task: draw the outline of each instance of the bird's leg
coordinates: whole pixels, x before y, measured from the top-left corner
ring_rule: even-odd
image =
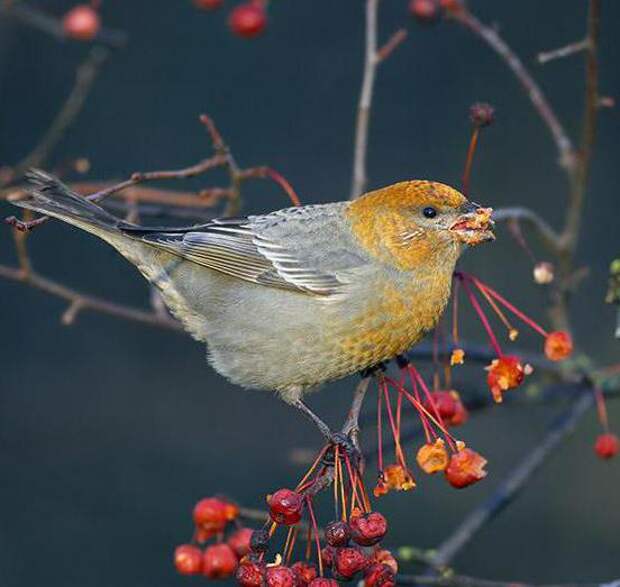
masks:
[[[334,442],[334,435],[328,425],[317,415],[300,399],[296,399],[296,400],[290,404],[294,406],[298,409],[318,427],[320,431],[330,442]]]

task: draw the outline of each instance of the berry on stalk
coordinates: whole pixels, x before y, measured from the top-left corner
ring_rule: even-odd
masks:
[[[177,572],[184,575],[190,575],[199,574],[202,572],[203,558],[203,554],[200,548],[190,544],[186,544],[176,547],[174,554],[174,562]]]
[[[82,41],[90,41],[96,37],[101,27],[100,18],[96,10],[91,6],[87,4],[78,4],[68,11],[64,16],[62,21],[63,31],[65,36],[72,39]]]
[[[364,587],[395,587],[396,584],[395,579],[395,575],[389,567],[383,564],[375,563],[366,570],[363,583]]]
[[[287,525],[294,525],[300,521],[304,504],[302,496],[298,493],[289,489],[280,489],[268,498],[269,513],[272,520],[278,524]]]
[[[238,562],[237,556],[231,547],[224,543],[212,545],[206,548],[203,555],[203,574],[212,579],[219,579],[231,577],[235,572],[237,568]]]
[[[464,488],[477,482],[486,477],[487,473],[484,468],[488,461],[478,453],[468,448],[463,448],[453,455],[445,471],[446,478],[451,485],[456,488]]]
[[[251,541],[254,531],[250,528],[239,528],[229,537],[227,543],[235,552],[239,558],[241,558],[250,552],[251,546]]]
[[[369,565],[369,561],[359,547],[343,547],[336,550],[334,560],[334,568],[338,575],[346,579],[349,579],[359,572],[363,570]]]
[[[387,532],[387,521],[381,513],[377,512],[371,512],[367,514],[352,518],[350,522],[351,534],[353,541],[362,546],[371,546],[376,544],[381,541]]]
[[[224,529],[227,523],[235,519],[238,515],[239,511],[237,506],[218,498],[211,497],[202,499],[196,503],[193,512],[193,520],[196,526],[204,533],[206,538]]]
[[[263,587],[265,579],[265,570],[264,566],[258,563],[249,561],[243,561],[238,567],[236,574],[236,580],[241,587]]]
[[[598,436],[594,448],[597,455],[603,459],[609,459],[614,457],[620,450],[620,440],[614,433],[606,433]]]
[[[266,13],[262,2],[256,0],[238,5],[231,13],[229,17],[228,24],[232,32],[238,36],[245,38],[253,38],[263,32],[266,27],[267,21]]]
[[[274,567],[268,567],[266,573],[266,583],[267,587],[296,587],[296,578],[295,574],[291,568],[284,566],[278,566]]]
[[[325,533],[325,538],[329,545],[335,547],[346,546],[351,538],[351,530],[348,524],[343,521],[333,521],[326,526]]]
[[[315,566],[309,563],[303,561],[299,561],[294,563],[291,568],[295,574],[297,587],[305,587],[311,583],[316,578],[318,574]]]

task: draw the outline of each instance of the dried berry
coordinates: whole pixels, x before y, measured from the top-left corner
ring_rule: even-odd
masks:
[[[495,401],[499,403],[503,400],[502,394],[507,390],[518,387],[522,383],[525,376],[528,373],[518,357],[514,356],[503,355],[503,356],[492,361],[486,369],[488,371],[487,382],[492,393]]]
[[[269,533],[265,530],[254,530],[251,536],[250,543],[250,548],[252,552],[258,553],[262,553],[268,551],[269,547],[269,543],[270,537]]]
[[[227,542],[229,546],[233,549],[239,558],[241,558],[250,552],[252,535],[254,531],[250,528],[238,528],[229,538]]]
[[[615,456],[620,450],[620,439],[615,434],[609,433],[598,435],[594,448],[598,456],[603,459],[609,459]]]
[[[325,546],[321,551],[321,560],[324,566],[328,568],[332,568],[334,563],[336,552],[336,548],[329,546]]]
[[[470,119],[474,126],[478,128],[486,127],[492,124],[495,119],[495,109],[490,104],[481,102],[473,104],[470,108]]]
[[[262,3],[254,1],[238,5],[231,13],[228,22],[229,26],[233,33],[241,37],[248,38],[252,38],[262,33],[266,26],[267,22],[267,18],[265,10]]]
[[[318,577],[312,581],[309,585],[309,587],[338,587],[338,582],[335,580],[322,577]]]
[[[203,555],[201,549],[195,546],[188,544],[177,546],[174,553],[174,562],[177,572],[184,575],[191,575],[202,573]]]
[[[419,448],[416,459],[421,469],[428,474],[433,474],[445,470],[449,461],[449,457],[443,439],[437,438],[434,443],[426,443]]]
[[[544,351],[547,358],[553,361],[559,361],[565,359],[572,353],[573,347],[572,339],[569,334],[563,331],[556,331],[548,334],[545,340]]]
[[[300,521],[304,504],[303,497],[298,493],[289,489],[280,489],[268,498],[269,512],[272,520],[278,524],[287,525],[293,525]]]
[[[268,567],[266,573],[266,583],[267,587],[296,587],[296,576],[292,569],[285,566],[277,566],[275,567]]]
[[[358,544],[364,546],[371,546],[381,541],[387,532],[388,527],[386,518],[379,512],[370,512],[370,513],[357,517],[351,519],[350,524],[352,539]]]
[[[236,574],[236,579],[239,585],[243,587],[261,587],[264,585],[265,573],[265,567],[259,563],[248,561],[243,561],[238,567]]]
[[[67,12],[64,16],[62,21],[63,31],[66,37],[77,40],[84,41],[88,41],[94,39],[97,35],[101,27],[100,18],[96,10],[88,4],[79,4]]]
[[[376,563],[370,566],[365,572],[363,587],[395,587],[396,584],[395,579],[395,575],[387,565]]]
[[[445,425],[454,427],[462,424],[468,419],[468,412],[462,402],[459,393],[453,390],[447,391],[434,391],[430,393],[430,400],[426,400],[423,405],[428,412],[434,416],[436,411]]]
[[[477,482],[486,477],[487,473],[484,468],[487,463],[486,459],[476,452],[468,448],[462,448],[459,452],[453,454],[445,471],[446,478],[451,485],[456,488],[464,488]]]
[[[336,547],[342,546],[346,546],[351,538],[351,531],[348,524],[342,521],[335,521],[327,524],[325,531],[325,537],[329,545]]]
[[[297,587],[305,587],[311,583],[318,575],[317,570],[315,566],[309,563],[303,561],[299,561],[295,563],[291,567],[296,578],[296,583]]]
[[[349,579],[359,572],[363,570],[369,565],[369,561],[359,547],[343,547],[336,550],[334,560],[334,568],[338,575],[346,579]]]
[[[212,545],[206,548],[203,555],[203,573],[208,577],[212,579],[218,579],[231,577],[236,572],[238,561],[236,554],[228,544],[222,543]]]

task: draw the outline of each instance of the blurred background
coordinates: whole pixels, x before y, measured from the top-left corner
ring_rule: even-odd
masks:
[[[202,496],[223,492],[246,506],[261,507],[263,496],[275,488],[293,485],[304,469],[290,460],[291,448],[319,449],[320,439],[312,426],[270,394],[244,391],[228,384],[205,364],[205,349],[187,336],[86,312],[69,328],[59,324],[64,303],[22,285],[0,281],[0,585],[168,586],[200,583],[177,575],[170,561],[174,546],[191,538],[191,507]],[[186,166],[210,155],[210,143],[196,116],[205,111],[215,119],[241,166],[271,165],[289,179],[305,203],[327,202],[348,197],[355,111],[363,68],[363,1],[272,2],[266,33],[251,42],[231,36],[225,23],[231,0],[218,13],[199,13],[188,0],[165,2],[108,2],[100,8],[104,25],[128,32],[129,42],[107,62],[82,113],[55,153],[52,164],[77,155],[90,158],[92,179],[123,179],[134,171]],[[379,70],[371,125],[369,157],[370,188],[409,178],[431,178],[459,185],[470,129],[467,110],[474,101],[488,101],[497,108],[496,124],[484,132],[474,166],[472,188],[475,200],[496,207],[518,204],[533,207],[557,227],[564,215],[566,185],[551,139],[515,80],[495,55],[460,27],[447,23],[425,28],[408,19],[405,0],[390,0],[381,4],[381,39],[406,22],[411,35]],[[520,498],[453,561],[459,572],[487,578],[533,582],[603,581],[620,574],[620,464],[597,460],[591,448],[599,426],[592,412],[538,473]],[[518,403],[476,414],[459,433],[490,460],[488,479],[462,493],[448,489],[441,479],[423,478],[415,492],[382,498],[382,511],[394,519],[387,546],[435,547],[541,439],[550,420],[564,405],[533,406]],[[89,44],[58,41],[39,31],[0,16],[0,164],[14,164],[30,150],[65,98]],[[572,302],[577,345],[603,365],[618,361],[619,342],[613,339],[614,309],[603,303],[608,264],[619,252],[619,112],[603,109],[578,258],[591,272]],[[577,40],[584,34],[586,1],[524,0],[517,3],[472,0],[471,7],[485,22],[497,22],[502,34],[531,67],[570,132],[577,138],[583,102],[582,58],[577,56],[538,67],[535,54]],[[137,272],[106,245],[61,223],[48,223],[29,238],[36,269],[77,289],[124,303],[148,306],[148,288]],[[500,226],[497,242],[467,254],[464,265],[544,322],[545,291],[531,281],[531,262]],[[620,87],[620,3],[604,1],[600,57],[602,94],[616,96]],[[309,401],[334,426],[345,415],[355,378],[328,386]],[[289,205],[276,185],[258,180],[244,184],[245,213],[258,213]],[[456,372],[464,393],[487,393],[480,365]],[[15,264],[10,229],[0,229],[0,263]],[[31,4],[60,16],[73,5],[65,0],[40,0]],[[225,183],[219,172],[177,186],[188,189]],[[480,326],[464,317],[466,338],[483,342]],[[609,403],[612,426],[620,427],[620,406]],[[523,336],[519,344],[539,351],[540,340]],[[542,260],[546,256],[533,237],[529,243]],[[2,217],[15,211],[2,201]]]

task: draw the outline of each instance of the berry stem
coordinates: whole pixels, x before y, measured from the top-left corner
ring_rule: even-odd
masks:
[[[483,326],[489,337],[491,345],[499,357],[503,357],[503,353],[493,332],[487,318],[478,301],[465,280],[463,282],[463,287],[471,303],[479,317]]]

